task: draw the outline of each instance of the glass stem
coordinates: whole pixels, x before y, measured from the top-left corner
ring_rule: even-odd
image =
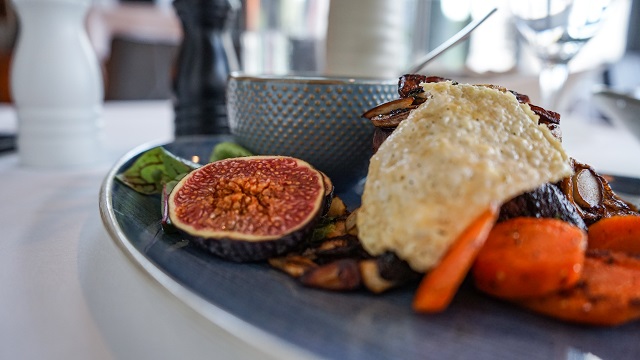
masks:
[[[540,73],[539,79],[541,106],[546,109],[559,112],[561,110],[556,108],[559,104],[559,96],[565,84],[568,77],[569,71],[567,63],[554,63],[546,62],[543,66]]]

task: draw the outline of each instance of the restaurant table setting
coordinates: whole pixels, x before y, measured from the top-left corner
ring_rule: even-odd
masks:
[[[215,143],[238,140],[248,147],[262,140],[251,127],[246,133],[176,136],[176,103],[169,100],[109,101],[98,104],[94,147],[88,160],[83,152],[73,159],[73,151],[62,153],[50,143],[18,142],[18,150],[11,146],[0,154],[0,337],[0,359],[314,359],[459,358],[612,359],[633,358],[640,350],[636,335],[640,329],[638,322],[610,328],[584,327],[546,318],[480,295],[466,286],[448,311],[435,315],[413,314],[410,305],[413,287],[375,296],[361,292],[338,293],[306,288],[277,271],[259,263],[239,264],[214,258],[161,232],[159,198],[135,194],[114,178],[144,151],[160,145],[190,160],[205,159]],[[568,155],[609,177],[613,188],[631,203],[640,204],[640,138],[624,122],[637,120],[633,100],[626,107],[615,101],[591,101],[605,91],[600,85],[603,66],[570,73],[556,104],[562,107],[562,145]],[[537,74],[513,71],[473,77],[466,73],[454,81],[500,85],[538,99],[539,91]],[[31,130],[21,122],[31,99],[25,89],[15,104],[0,104],[0,133],[19,134]],[[256,94],[232,101],[239,108],[227,107],[232,131],[239,121],[256,121],[246,111]],[[363,179],[361,175],[356,182],[346,182],[337,189],[351,208],[358,203]],[[292,84],[274,82],[268,86],[270,96],[296,101]],[[257,78],[258,85],[242,85],[243,76],[231,75],[231,87],[254,91],[271,77]],[[340,63],[353,65],[346,52],[330,61],[333,72]],[[376,88],[382,93],[376,102],[389,101],[388,88]],[[274,131],[266,121],[274,121],[266,114],[264,133]],[[392,76],[385,76],[385,87],[398,80]],[[330,81],[322,79],[317,95]],[[77,134],[71,125],[69,139]],[[345,11],[357,11],[345,5]],[[341,172],[331,168],[338,178]]]
[[[118,248],[101,223],[98,208],[98,193],[105,176],[118,157],[140,144],[171,142],[173,137],[173,115],[171,103],[167,101],[108,103],[104,105],[103,130],[104,159],[88,167],[74,169],[62,168],[33,168],[21,165],[16,153],[5,153],[0,159],[1,224],[4,231],[0,254],[0,285],[3,289],[0,298],[1,337],[0,358],[168,358],[216,354],[223,358],[238,356],[293,356],[299,353],[267,335],[260,334],[240,339],[234,337],[238,330],[261,333],[223,311],[214,315],[215,323],[177,298],[155,281]],[[636,160],[640,150],[639,141],[623,128],[574,116],[567,116],[562,119],[563,145],[568,153],[604,173],[640,178],[640,164]],[[14,130],[17,122],[15,108],[5,105],[0,110],[0,129],[4,131]],[[145,131],[128,131],[132,126]]]
[[[0,166],[2,189],[2,225],[5,229],[0,253],[2,293],[0,297],[2,342],[0,359],[34,359],[189,358],[208,358],[213,354],[220,358],[277,358],[285,352],[267,353],[231,335],[236,328],[245,326],[228,314],[219,314],[217,319],[227,325],[221,327],[210,322],[160,287],[127,258],[106,233],[98,212],[98,194],[106,174],[117,158],[131,149],[148,142],[160,144],[171,141],[173,134],[173,115],[171,103],[166,101],[106,104],[103,117],[104,157],[89,167],[37,169],[22,166],[16,153],[3,154]],[[15,110],[9,106],[2,106],[0,120],[2,130],[14,130],[16,122]],[[132,124],[149,130],[142,132],[128,132]],[[258,343],[267,341],[258,336],[251,336]]]

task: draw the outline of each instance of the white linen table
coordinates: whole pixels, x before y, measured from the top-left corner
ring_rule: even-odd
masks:
[[[146,359],[263,358],[267,355],[247,345],[193,311],[146,275],[128,259],[109,237],[101,222],[98,209],[98,198],[100,186],[112,164],[134,146],[149,142],[171,142],[173,131],[173,115],[171,102],[165,101],[106,103],[104,110],[104,135],[105,159],[93,167],[81,169],[35,169],[21,166],[15,153],[0,156],[0,255],[0,359]],[[7,105],[0,107],[0,132],[17,128],[15,110]]]
[[[98,194],[101,183],[113,163],[129,149],[146,142],[167,142],[172,140],[172,107],[168,101],[106,103],[104,110],[104,140],[106,159],[93,167],[84,169],[34,169],[21,166],[15,153],[0,155],[0,347],[0,359],[87,359],[266,358],[266,354],[200,316],[148,277],[125,256],[109,237],[102,225],[98,209]],[[586,122],[578,118],[566,117],[562,123],[565,148],[570,155],[593,166],[601,172],[640,177],[640,143],[621,129]],[[6,105],[0,108],[0,131],[16,129],[15,109]]]

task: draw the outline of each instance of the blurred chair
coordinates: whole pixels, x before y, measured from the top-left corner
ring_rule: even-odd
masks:
[[[110,53],[105,65],[107,76],[105,83],[105,100],[136,100],[169,99],[172,94],[171,84],[174,67],[174,62],[177,55],[178,45],[171,41],[151,40],[144,38],[138,38],[131,36],[116,36],[111,40]]]
[[[10,67],[11,53],[8,51],[0,51],[0,103],[5,102],[11,102],[10,90],[9,85],[9,77]]]
[[[0,0],[0,102],[11,102],[9,83],[9,79],[11,56],[15,42],[18,28],[17,17],[9,0]]]
[[[170,4],[158,5],[153,2],[134,2],[129,1],[110,4],[94,5],[89,13],[87,24],[91,40],[102,64],[105,77],[105,100],[136,100],[169,99],[172,94],[172,78],[174,63],[182,37],[181,25],[178,18]]]

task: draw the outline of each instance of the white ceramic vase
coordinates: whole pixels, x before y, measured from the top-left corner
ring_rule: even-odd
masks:
[[[24,165],[42,167],[76,167],[95,163],[101,159],[100,122],[103,100],[103,82],[97,58],[88,38],[85,27],[85,17],[91,0],[13,0],[20,24],[20,31],[11,70],[11,89],[18,116],[18,149],[20,160]]]
[[[329,16],[327,32],[326,57],[326,67],[325,72],[329,75],[392,79],[397,78],[406,66],[409,49],[408,37],[406,24],[407,16],[407,1],[403,0],[332,0],[329,9]]]

